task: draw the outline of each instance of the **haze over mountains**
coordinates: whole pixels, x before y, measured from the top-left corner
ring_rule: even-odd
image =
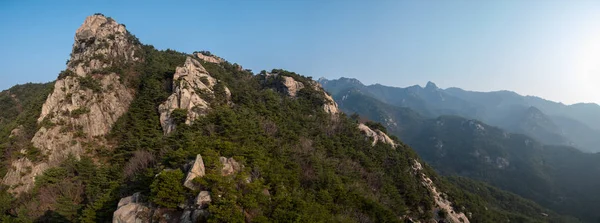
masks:
[[[595,112],[597,105],[576,105],[568,106],[534,97],[524,97],[512,92],[505,91],[484,93],[467,91],[456,88],[440,89],[430,82],[426,87],[414,86],[406,88],[399,88],[376,85],[366,86],[356,79],[341,78],[337,80],[320,79],[320,83],[333,95],[341,110],[350,114],[355,113],[370,120],[382,123],[392,135],[395,135],[415,149],[421,157],[443,175],[458,175],[487,182],[497,187],[513,192],[560,213],[579,217],[587,222],[595,222],[600,219],[598,204],[600,200],[597,190],[600,186],[600,153],[589,154],[600,150],[596,138],[600,135],[594,124],[600,114]],[[587,145],[576,148],[571,145]],[[578,114],[591,114],[587,116],[578,116]]]
[[[527,134],[545,144],[558,145],[567,145],[575,147],[587,152],[596,152],[600,151],[600,123],[600,106],[596,104],[587,104],[583,103],[571,105],[566,105],[531,96],[522,96],[510,91],[480,92],[467,91],[459,88],[440,89],[433,83],[429,81],[425,87],[417,86],[402,88],[385,86],[378,84],[366,86],[356,79],[341,78],[337,80],[331,80],[321,79],[320,81],[331,94],[336,95],[350,88],[358,90],[385,103],[401,107],[407,107],[412,109],[425,117],[433,118],[442,115],[455,115],[471,119],[479,120],[490,125],[499,127],[511,132]]]

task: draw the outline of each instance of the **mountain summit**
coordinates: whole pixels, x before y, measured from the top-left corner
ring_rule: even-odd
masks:
[[[425,87],[426,90],[435,90],[439,89],[436,84],[430,81],[428,81]]]
[[[116,120],[126,112],[134,96],[135,92],[124,84],[125,75],[135,75],[117,71],[118,67],[130,67],[141,60],[140,52],[141,48],[140,42],[128,32],[123,25],[119,24],[111,18],[98,14],[87,17],[81,27],[77,29],[71,55],[65,70],[60,73],[54,85],[54,90],[48,97],[41,109],[41,113],[37,121],[41,126],[31,140],[32,145],[41,151],[47,160],[36,163],[26,157],[13,161],[12,167],[3,179],[3,183],[12,186],[11,191],[20,193],[31,189],[35,178],[49,168],[57,166],[70,155],[79,158],[85,151],[85,147],[91,143],[102,145],[107,145],[107,141],[101,140],[103,136],[109,133]]]

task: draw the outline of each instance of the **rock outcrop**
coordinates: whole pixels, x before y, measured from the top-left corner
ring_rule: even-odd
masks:
[[[212,200],[209,192],[207,191],[201,191],[198,195],[195,200],[195,205],[199,206],[197,207],[200,208],[206,208],[206,207]]]
[[[172,222],[189,223],[198,222],[199,219],[208,217],[208,206],[212,201],[211,192],[204,190],[199,192],[197,196],[188,198],[187,202],[180,204],[179,210],[174,211],[173,209],[154,207],[154,206],[144,202],[140,193],[136,193],[131,196],[123,198],[119,201],[118,208],[113,214],[113,223],[131,223],[150,222],[150,218],[154,222]],[[195,159],[189,170],[183,185],[193,190],[201,189],[198,186],[193,184],[192,180],[197,177],[203,177],[205,173],[204,163],[200,154],[198,154]],[[242,170],[243,166],[233,158],[219,157],[219,161],[222,163],[221,176],[229,176]]]
[[[147,204],[141,202],[141,196],[139,192],[127,197],[123,198],[119,201],[117,210],[114,213],[112,223],[133,223],[150,222],[152,213],[151,208],[148,207]]]
[[[9,138],[15,138],[21,136],[24,130],[24,126],[23,125],[19,125],[18,127],[12,130],[9,136]]]
[[[222,58],[215,56],[208,56],[201,53],[196,53],[196,56],[200,59],[206,62],[219,64],[225,62]]]
[[[223,166],[221,172],[221,173],[223,176],[227,176],[240,171],[242,168],[242,167],[236,160],[232,158],[220,157],[219,160],[222,164]]]
[[[322,92],[324,97],[325,97],[325,101],[323,105],[323,110],[328,113],[333,115],[339,113],[339,109],[337,104],[334,100],[323,88],[318,82],[311,80],[308,85],[317,91]],[[302,89],[306,87],[302,82],[296,80],[292,77],[282,75],[282,80],[283,78],[282,84],[285,92],[288,96],[292,97],[296,97],[297,93]],[[276,74],[267,73],[267,77],[276,77],[280,75],[275,73]]]
[[[167,100],[159,106],[160,120],[164,133],[168,134],[176,129],[176,124],[172,113],[177,110],[185,111],[186,115],[185,124],[190,125],[199,117],[206,114],[210,107],[209,101],[215,97],[215,87],[218,81],[210,75],[198,60],[188,57],[183,66],[176,68],[176,72],[173,79],[173,94],[169,96]],[[231,96],[229,89],[223,86],[227,99]]]
[[[438,219],[434,222],[447,222],[444,220],[450,220],[450,222],[463,223],[468,223],[470,222],[467,216],[463,212],[458,212],[452,207],[452,203],[445,198],[442,194],[436,187],[432,180],[422,171],[423,169],[421,164],[417,160],[413,160],[413,173],[421,178],[421,182],[431,193],[434,199],[435,204],[436,218],[440,218],[438,212],[442,211],[446,213],[445,219]]]
[[[200,189],[193,182],[193,180],[197,177],[203,177],[205,174],[205,168],[203,160],[201,155],[199,154],[198,154],[195,159],[193,164],[188,173],[184,182],[184,186],[192,190],[195,190]]]
[[[383,143],[388,144],[395,148],[397,146],[395,142],[386,134],[378,129],[374,130],[373,130],[361,122],[358,126],[359,130],[365,134],[368,137],[373,139],[372,146],[375,146],[378,142],[382,142]]]
[[[294,79],[294,78],[286,76],[282,76],[284,81],[283,80],[283,85],[284,85],[286,89],[286,93],[291,97],[295,97],[298,91],[304,88],[304,84],[295,80]]]
[[[183,211],[157,207],[143,201],[142,197],[139,192],[128,197],[122,198],[119,203],[117,209],[113,214],[113,223],[143,223],[147,222],[168,223],[192,223],[197,222],[201,218],[205,218],[208,214],[208,210],[200,209],[190,206],[184,207]]]
[[[42,151],[43,156],[48,158],[38,163],[33,163],[25,157],[13,162],[13,167],[5,177],[3,183],[11,186],[10,192],[19,193],[30,189],[33,184],[35,177],[49,167],[56,166],[72,153],[76,158],[85,153],[83,144],[103,144],[102,136],[108,133],[118,118],[126,112],[133,98],[134,92],[126,87],[120,79],[119,74],[111,72],[109,68],[134,63],[141,60],[136,53],[141,48],[136,39],[128,33],[124,26],[119,24],[115,21],[102,15],[88,16],[76,33],[70,60],[65,71],[61,72],[52,92],[43,105],[38,122],[43,126],[36,133],[32,140],[33,145]],[[22,172],[23,168],[32,171]]]

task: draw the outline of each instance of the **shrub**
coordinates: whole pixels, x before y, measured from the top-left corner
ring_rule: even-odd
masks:
[[[69,76],[76,76],[76,74],[72,71],[68,69],[61,71],[58,76],[58,80],[61,80]]]
[[[172,113],[171,112],[171,117],[176,125],[183,124],[184,124],[187,118],[187,113],[188,113],[187,109],[174,109]]]
[[[151,201],[158,205],[169,208],[175,208],[181,203],[185,200],[185,191],[182,182],[184,175],[181,170],[177,169],[178,170],[166,170],[162,172],[158,175],[154,181],[151,186]]]
[[[94,93],[98,93],[102,91],[102,87],[100,82],[92,77],[90,76],[86,76],[84,77],[79,77],[79,82],[81,87],[85,89],[91,89]]]
[[[133,156],[125,166],[124,169],[124,175],[127,177],[131,177],[137,173],[148,168],[149,167],[154,163],[155,159],[154,155],[150,152],[141,150],[138,150],[134,152]]]
[[[70,112],[72,113],[70,113],[73,118],[79,118],[81,115],[86,114],[90,112],[90,109],[86,107],[81,107],[76,109],[72,111]]]
[[[209,86],[210,86],[210,83],[208,77],[204,76],[200,78],[200,80],[204,85]]]

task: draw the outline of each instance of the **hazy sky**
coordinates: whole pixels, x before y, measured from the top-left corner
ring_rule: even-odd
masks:
[[[429,80],[444,88],[455,86],[469,90],[486,91],[506,89],[526,95],[534,95],[569,104],[579,102],[600,102],[600,1],[440,1],[356,1],[352,0],[312,1],[289,0],[283,1],[171,1],[167,4],[149,1],[103,1],[92,3],[83,0],[65,2],[41,1],[1,0],[0,5],[0,89],[5,89],[17,83],[50,81],[55,79],[69,57],[75,32],[87,16],[99,11],[123,24],[143,42],[161,49],[170,48],[188,53],[198,50],[206,50],[256,71],[282,68],[317,78],[355,77],[367,84],[378,83],[394,86],[424,85]]]

